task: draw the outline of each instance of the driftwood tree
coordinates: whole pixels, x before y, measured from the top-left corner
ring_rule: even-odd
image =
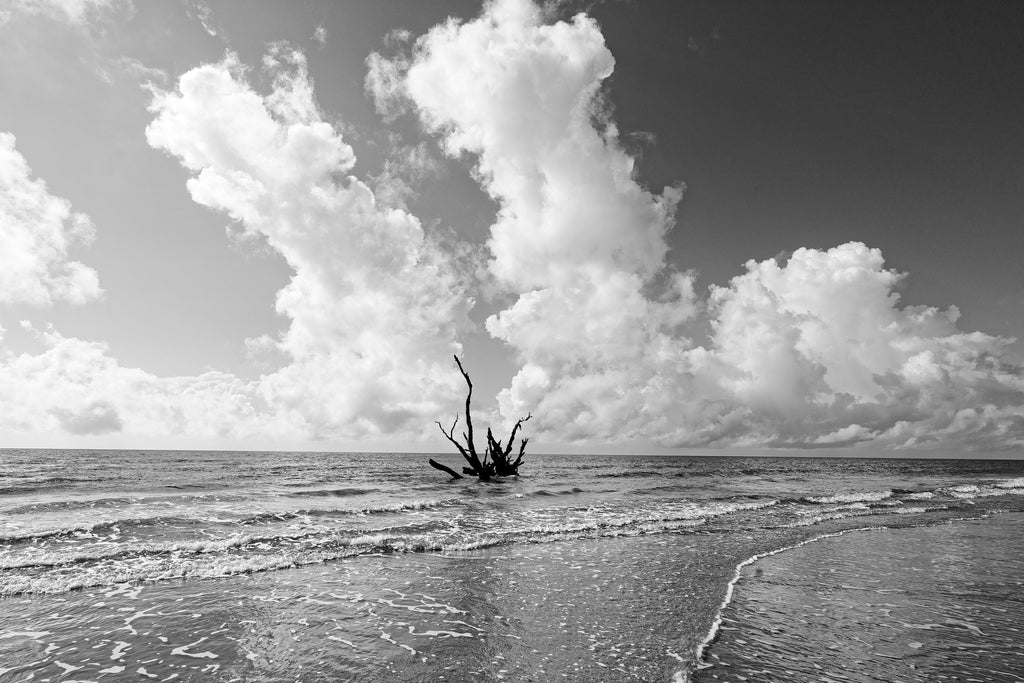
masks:
[[[468,387],[465,405],[465,415],[466,429],[462,434],[462,443],[455,436],[455,431],[458,421],[458,415],[448,430],[438,420],[437,425],[446,438],[456,447],[467,463],[460,474],[454,470],[432,459],[428,461],[431,466],[449,474],[454,478],[462,478],[462,474],[476,476],[483,482],[497,477],[518,475],[518,469],[523,460],[529,438],[521,439],[517,457],[512,460],[512,450],[517,435],[525,422],[531,418],[530,414],[516,421],[506,444],[494,437],[491,429],[487,428],[487,444],[482,459],[478,454],[474,440],[474,432],[471,414],[471,403],[473,386],[469,375],[464,369],[459,359],[456,355],[454,359]]]

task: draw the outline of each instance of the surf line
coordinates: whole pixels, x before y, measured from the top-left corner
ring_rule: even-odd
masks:
[[[753,555],[737,564],[735,568],[733,577],[727,585],[725,595],[717,611],[711,627],[702,642],[697,646],[694,657],[695,669],[700,670],[714,666],[706,661],[707,649],[717,638],[722,625],[724,612],[733,599],[735,588],[741,578],[743,569],[765,558],[796,549],[814,542],[829,538],[837,537],[854,532],[885,529],[890,527],[875,525],[853,528],[812,537],[787,546]],[[689,668],[676,672],[673,678],[673,683],[689,683]]]

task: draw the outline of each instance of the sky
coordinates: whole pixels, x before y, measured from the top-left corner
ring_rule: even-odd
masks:
[[[446,451],[435,423],[457,416],[466,390],[451,356],[460,355],[474,380],[475,419],[501,433],[526,414],[532,446],[542,451],[1020,457],[1024,447],[1024,100],[1019,89],[1024,5],[1012,2],[635,2],[417,1],[0,0],[0,390],[0,446]]]

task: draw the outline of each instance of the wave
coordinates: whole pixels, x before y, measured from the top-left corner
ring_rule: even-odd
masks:
[[[92,522],[85,522],[55,529],[40,530],[19,534],[0,534],[0,546],[28,542],[34,542],[44,539],[78,536],[95,535],[111,531],[119,531],[123,528],[127,528],[151,526],[193,526],[208,523],[209,519],[172,516],[152,516],[154,517],[129,518]]]
[[[353,488],[311,489],[287,493],[286,495],[290,497],[341,497],[361,495],[380,492],[379,488]]]
[[[954,498],[964,500],[970,500],[978,498],[1007,495],[1020,494],[1024,494],[1024,489],[1016,486],[1001,486],[997,483],[993,485],[989,483],[984,483],[980,484],[962,484],[946,487],[939,490],[942,494]]]
[[[4,514],[34,514],[45,512],[85,511],[99,509],[118,509],[145,504],[158,505],[179,504],[177,505],[212,503],[217,504],[252,501],[253,494],[232,493],[227,491],[221,491],[216,493],[175,495],[165,493],[158,495],[145,494],[127,495],[93,498],[85,497],[26,504],[7,509]]]
[[[233,506],[169,508],[173,514],[139,514],[138,497],[125,498],[131,505],[93,515],[91,520],[67,524],[63,528],[14,531],[0,541],[0,595],[58,592],[130,581],[147,582],[175,578],[209,578],[264,571],[377,553],[466,552],[490,547],[571,540],[720,529],[709,520],[729,515],[724,524],[730,528],[739,524],[752,530],[807,527],[857,516],[893,514],[908,515],[964,508],[971,497],[1024,495],[1024,478],[956,483],[921,492],[908,489],[819,491],[797,498],[757,498],[747,495],[705,500],[657,500],[636,498],[627,486],[619,488],[624,498],[599,504],[556,505],[579,493],[592,493],[594,488],[552,486],[523,493],[521,487],[479,501],[460,488],[457,496],[359,506],[358,492],[373,490],[354,487],[326,489],[310,509],[252,510],[253,496],[243,497],[249,510]],[[508,504],[522,496],[545,502],[516,508]],[[276,494],[273,505],[286,505],[292,496]],[[138,516],[109,520],[111,514],[132,514]],[[770,514],[751,514],[765,508],[775,508]],[[327,502],[337,495],[348,502]],[[439,509],[431,514],[402,514]]]
[[[809,504],[862,503],[878,505],[896,505],[900,502],[897,498],[909,500],[929,500],[939,496],[964,500],[985,497],[1013,494],[1024,495],[1024,477],[1005,480],[955,484],[931,490],[917,491],[897,488],[884,490],[839,492],[821,496],[809,496],[800,498],[786,499],[786,502],[799,502]]]
[[[627,470],[625,471],[592,475],[596,478],[616,478],[614,479],[625,478],[652,477],[659,478],[664,477],[666,473],[661,471],[647,470]]]
[[[440,500],[424,500],[355,508],[300,509],[278,512],[266,512],[238,518],[213,517],[209,515],[184,516],[162,515],[117,518],[92,522],[82,521],[55,528],[38,529],[26,532],[0,532],[0,547],[49,539],[59,539],[77,537],[89,537],[111,532],[120,535],[127,530],[164,526],[193,528],[213,524],[227,526],[254,526],[278,521],[285,522],[313,517],[330,518],[341,518],[357,516],[370,516],[447,507],[462,502],[457,497]],[[224,513],[221,509],[213,512]]]
[[[215,541],[163,544],[70,557],[53,556],[0,564],[0,595],[8,596],[29,593],[60,593],[85,588],[132,582],[149,582],[189,578],[215,578],[301,566],[357,556],[374,554],[471,551],[516,543],[547,543],[565,540],[640,535],[687,529],[701,525],[704,519],[684,519],[629,525],[568,525],[564,528],[541,528],[452,540],[449,534],[423,535],[365,534],[348,538],[316,538],[315,534],[267,539],[243,536]]]
[[[877,502],[891,497],[895,492],[891,489],[886,490],[859,492],[839,493],[825,496],[811,497],[804,498],[803,500],[810,503],[824,504],[845,503],[856,503]]]
[[[363,531],[316,527],[280,534],[237,534],[223,538],[135,542],[112,545],[93,544],[78,548],[33,546],[30,552],[0,560],[0,595],[31,593],[53,593],[125,582],[149,582],[177,578],[211,578],[319,563],[339,558],[382,553],[461,552],[522,543],[549,543],[568,540],[642,535],[683,531],[705,525],[707,518],[773,505],[776,500],[751,503],[693,505],[629,515],[606,513],[587,519],[572,519],[561,522],[539,520],[514,527],[467,531],[458,525],[436,522]]]
[[[544,489],[540,489],[527,494],[517,494],[524,497],[550,497],[566,495],[571,495],[585,492],[584,489],[577,487],[551,491]]]

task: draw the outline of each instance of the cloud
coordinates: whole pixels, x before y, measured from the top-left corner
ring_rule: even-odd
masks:
[[[759,445],[804,447],[866,443],[904,448],[939,443],[1005,449],[1024,444],[1022,370],[1002,359],[1008,340],[958,330],[956,308],[900,307],[896,289],[903,276],[884,267],[881,253],[854,242],[828,250],[798,249],[785,265],[772,260],[747,263],[747,271],[699,302],[691,275],[666,268],[666,235],[682,192],[673,186],[654,194],[637,183],[633,159],[624,149],[600,89],[615,67],[598,25],[584,14],[550,24],[541,9],[527,0],[495,0],[473,21],[448,20],[417,40],[411,52],[391,59],[371,54],[366,88],[389,116],[401,102],[411,103],[426,129],[438,135],[450,157],[471,156],[475,177],[500,206],[489,240],[491,273],[518,298],[512,306],[487,319],[488,331],[514,348],[522,367],[498,400],[506,419],[532,411],[544,436],[568,441],[650,439],[669,445]],[[693,345],[686,333],[708,324],[713,332],[707,346]]]
[[[29,14],[37,14],[70,24],[84,26],[94,19],[101,18],[113,12],[124,11],[130,11],[133,7],[133,0],[14,0],[13,9]]]
[[[311,437],[322,438],[417,432],[458,399],[458,387],[450,367],[450,354],[460,351],[458,331],[467,324],[471,300],[456,269],[412,214],[379,205],[369,186],[350,174],[356,160],[352,149],[319,113],[303,54],[279,43],[266,57],[263,65],[273,85],[267,95],[260,95],[246,82],[237,59],[231,54],[220,63],[200,66],[182,75],[174,92],[157,92],[151,107],[155,117],[145,133],[150,144],[175,156],[192,175],[186,185],[195,202],[226,213],[247,234],[263,237],[295,270],[290,282],[277,296],[277,310],[290,319],[289,328],[275,344],[290,362],[260,380],[259,393],[272,411],[296,416]]]
[[[376,109],[386,122],[391,122],[409,109],[409,101],[405,94],[403,79],[409,65],[408,61],[400,57],[386,58],[374,51],[366,58],[367,74],[364,80],[364,90],[374,103]]]
[[[205,0],[188,0],[186,4],[186,12],[189,18],[198,21],[206,33],[213,38],[223,34],[223,30],[219,28],[215,21],[212,9]]]
[[[690,275],[664,272],[665,239],[682,191],[672,186],[655,195],[635,182],[633,160],[622,148],[614,124],[597,128],[592,123],[603,114],[598,93],[602,83],[612,73],[614,62],[595,21],[581,14],[570,21],[546,25],[541,10],[529,2],[504,1],[488,4],[481,18],[462,24],[452,20],[418,39],[412,56],[381,64],[382,57],[370,59],[383,100],[405,97],[412,101],[427,128],[441,135],[446,152],[455,158],[467,153],[476,155],[475,174],[500,207],[488,244],[492,257],[490,269],[499,282],[519,296],[515,304],[487,320],[487,330],[514,347],[524,366],[499,400],[506,419],[533,410],[541,422],[568,438],[626,439],[649,429],[641,398],[662,370],[658,361],[680,354],[684,344],[671,333],[696,311]]]
[[[113,85],[117,79],[126,79],[140,84],[145,87],[153,85],[158,86],[165,86],[169,78],[168,74],[161,69],[147,66],[139,60],[131,57],[120,56],[116,58],[108,59],[95,65],[94,69],[102,81],[109,85]]]
[[[424,141],[416,145],[395,144],[385,161],[383,169],[371,178],[372,187],[378,202],[384,206],[395,207],[405,209],[407,201],[418,196],[420,187],[427,179],[440,175],[444,168]]]
[[[226,438],[231,439],[288,437],[297,433],[296,425],[260,409],[256,385],[225,373],[210,372],[196,377],[159,377],[139,369],[121,366],[110,354],[105,344],[63,336],[51,329],[37,330],[29,326],[28,330],[37,336],[45,349],[37,354],[15,354],[0,347],[0,432],[40,434],[66,432],[78,435],[123,432],[147,438],[174,437]]]
[[[746,263],[747,273],[734,278],[727,287],[712,287],[713,333],[711,348],[720,384],[732,401],[750,411],[743,425],[749,438],[775,445],[812,445],[866,441],[893,447],[910,447],[944,442],[984,448],[1006,448],[1024,445],[1024,369],[1005,360],[1006,349],[1013,340],[958,329],[959,312],[955,307],[901,306],[896,288],[905,275],[886,268],[880,251],[852,242],[828,250],[798,249],[784,265],[773,259]]]
[[[379,205],[369,186],[350,174],[356,160],[352,150],[319,113],[303,55],[283,44],[273,45],[263,64],[270,87],[264,96],[253,90],[235,56],[185,72],[174,91],[153,90],[153,120],[145,132],[150,145],[174,155],[191,174],[186,187],[195,201],[227,215],[243,233],[260,238],[284,256],[294,271],[289,284],[277,294],[277,310],[290,319],[288,330],[279,338],[262,337],[248,346],[278,359],[277,367],[251,382],[220,371],[192,377],[162,377],[121,365],[103,344],[27,327],[45,348],[38,354],[16,354],[0,346],[0,432],[111,434],[159,437],[289,440],[419,436],[461,399],[461,387],[449,364],[472,305],[457,250],[450,258],[440,244],[447,237],[427,235],[414,215]],[[70,244],[91,239],[94,227],[63,200],[50,196],[14,148],[14,136],[0,136],[4,241],[2,302],[49,304],[58,299],[81,301],[100,294],[94,271],[66,258]]]
[[[318,24],[313,32],[312,37],[314,41],[322,46],[326,44],[328,37],[328,32],[326,28],[323,24]]]
[[[797,248],[787,259],[750,260],[742,273],[702,295],[694,290],[694,275],[666,266],[667,239],[682,192],[680,185],[654,191],[639,183],[628,135],[621,138],[601,91],[615,66],[597,23],[584,14],[559,22],[526,0],[498,0],[471,22],[447,21],[412,43],[407,33],[388,38],[389,48],[407,51],[392,58],[370,55],[366,85],[385,119],[412,110],[450,157],[470,159],[474,175],[499,208],[487,242],[488,285],[502,288],[502,308],[486,320],[487,331],[510,347],[521,365],[498,401],[503,418],[534,414],[530,432],[542,439],[579,442],[649,440],[669,446],[723,446],[1007,449],[1024,447],[1024,369],[1008,360],[1008,339],[960,329],[958,309],[903,305],[898,294],[906,275],[887,267],[880,251],[854,241],[828,249]],[[262,376],[251,380],[216,371],[192,377],[162,377],[120,364],[104,344],[28,327],[42,346],[41,352],[17,354],[0,345],[0,431],[275,441],[416,437],[464,398],[449,358],[470,326],[471,294],[482,289],[477,248],[424,228],[404,203],[438,167],[425,145],[397,147],[376,178],[357,178],[355,152],[319,111],[303,54],[281,42],[271,46],[260,71],[247,70],[234,55],[187,71],[166,91],[153,86],[148,144],[174,157],[190,175],[185,185],[194,201],[224,215],[234,229],[281,253],[293,275],[276,297],[276,308],[289,322],[284,334],[247,340],[247,349],[264,360]],[[101,295],[96,273],[71,255],[94,237],[94,226],[32,174],[9,133],[0,136],[0,304],[82,303]],[[144,66],[126,61],[122,70],[145,75]]]
[[[106,401],[95,401],[82,407],[79,412],[75,413],[63,407],[54,408],[52,411],[59,421],[63,429],[70,434],[83,435],[95,435],[121,431],[123,424],[116,409],[112,404]]]
[[[58,301],[82,303],[99,297],[102,293],[96,272],[78,261],[70,260],[69,254],[74,247],[87,245],[94,239],[95,229],[87,215],[71,211],[70,201],[51,195],[44,181],[33,177],[27,162],[15,147],[16,139],[9,133],[0,133],[0,242],[4,245],[0,252],[0,304],[23,303],[43,306]]]

